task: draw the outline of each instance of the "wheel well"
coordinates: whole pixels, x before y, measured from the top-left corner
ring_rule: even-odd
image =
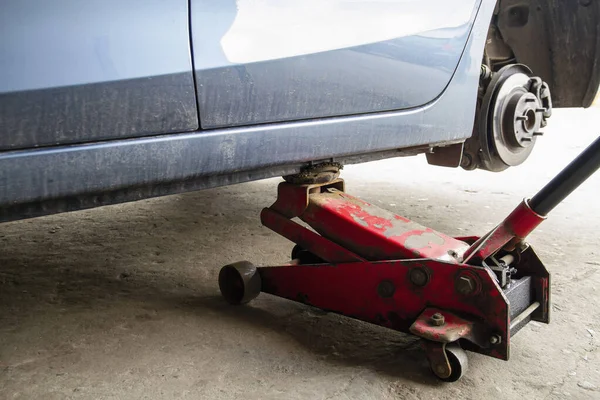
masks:
[[[552,92],[554,107],[588,107],[594,102],[600,81],[600,3],[590,0],[499,0],[493,15],[486,43],[484,61],[494,72],[508,64],[519,63],[527,65],[534,73],[548,83]]]

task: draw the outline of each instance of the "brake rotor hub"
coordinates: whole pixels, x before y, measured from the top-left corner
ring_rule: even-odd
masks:
[[[509,167],[518,165],[525,161],[531,152],[538,136],[542,135],[541,129],[546,125],[546,119],[551,116],[552,105],[548,86],[540,78],[531,76],[531,71],[524,65],[509,65],[494,73],[491,79],[485,78],[489,83],[481,100],[476,131],[471,139],[465,144],[465,154],[463,160],[463,168],[468,169],[480,168],[492,171],[501,171]]]
[[[538,110],[544,111],[540,107],[539,101],[532,93],[516,93],[509,99],[503,122],[503,128],[502,132],[506,142],[509,146],[529,147],[532,143],[534,136],[539,133],[538,131],[541,127],[541,122],[543,117]]]

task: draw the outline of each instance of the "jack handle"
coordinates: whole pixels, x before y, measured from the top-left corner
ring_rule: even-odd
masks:
[[[466,250],[463,256],[463,263],[469,263],[473,265],[477,265],[503,248],[510,251],[539,225],[554,208],[600,168],[600,137],[599,137],[556,176],[529,200],[525,200],[514,209],[504,221],[478,240]]]

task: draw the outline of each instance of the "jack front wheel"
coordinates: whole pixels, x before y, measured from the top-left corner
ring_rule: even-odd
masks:
[[[242,261],[224,266],[220,271],[218,280],[221,293],[225,300],[231,304],[236,305],[245,304],[257,297],[260,293],[261,289],[261,280],[257,268],[251,263],[247,261]]]

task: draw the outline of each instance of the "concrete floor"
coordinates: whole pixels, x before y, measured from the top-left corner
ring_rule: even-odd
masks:
[[[247,307],[230,307],[219,296],[216,279],[220,266],[246,258],[257,264],[277,264],[287,259],[292,244],[259,225],[258,212],[275,198],[276,179],[0,225],[0,399],[241,399],[546,399],[600,399],[600,315],[597,290],[600,286],[598,238],[600,217],[600,173],[560,206],[530,239],[553,274],[553,324],[531,324],[514,338],[509,363],[470,353],[470,370],[464,380],[454,384],[440,383],[429,374],[423,354],[414,338],[263,294]],[[558,111],[527,164],[502,173],[471,172],[427,166],[423,156],[347,167],[343,174],[350,193],[452,235],[482,234],[505,216],[523,197],[533,193],[597,136],[600,113],[596,111]]]

